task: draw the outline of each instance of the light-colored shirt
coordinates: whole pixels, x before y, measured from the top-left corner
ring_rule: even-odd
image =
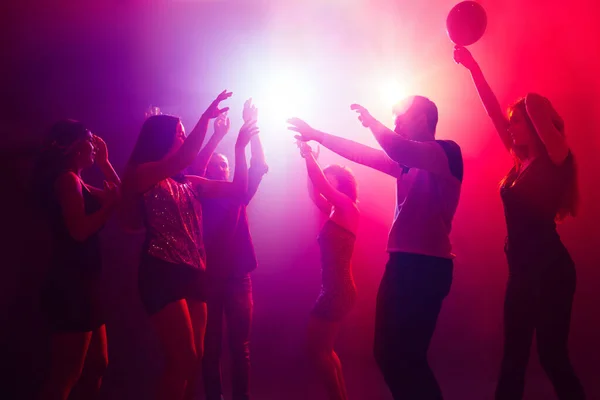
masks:
[[[443,152],[433,152],[434,156],[447,156],[448,170],[443,173],[435,173],[424,169],[403,167],[391,158],[382,150],[377,150],[349,140],[326,134],[321,144],[350,160],[368,166],[397,178],[396,203],[393,223],[389,235],[387,248],[388,252],[404,252],[446,258],[454,258],[449,236],[451,231],[452,222],[459,200],[463,175],[463,163],[460,148],[455,142],[438,140],[431,145],[440,146]]]

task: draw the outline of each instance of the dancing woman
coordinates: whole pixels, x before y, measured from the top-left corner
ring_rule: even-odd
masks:
[[[167,115],[153,115],[145,121],[130,159],[124,181],[124,195],[127,208],[124,217],[125,225],[131,229],[139,227],[142,222],[146,229],[146,238],[139,273],[139,288],[142,302],[158,334],[165,356],[165,369],[158,383],[156,399],[182,399],[202,355],[202,346],[206,322],[205,285],[205,254],[202,235],[202,212],[200,202],[200,197],[217,197],[245,193],[247,185],[247,169],[244,149],[257,130],[253,120],[242,127],[236,145],[236,168],[233,182],[212,181],[198,176],[183,175],[182,171],[193,162],[199,151],[206,133],[209,120],[217,117],[228,109],[218,109],[220,102],[230,97],[231,93],[224,91],[212,102],[188,137],[179,118]]]
[[[340,361],[333,348],[342,321],[354,305],[356,294],[356,290],[353,278],[351,261],[354,248],[360,215],[357,205],[357,187],[355,178],[349,170],[339,165],[330,165],[322,171],[308,143],[299,141],[298,145],[302,156],[305,160],[309,179],[309,194],[316,206],[328,217],[318,237],[321,252],[322,274],[322,286],[320,294],[312,311],[308,327],[308,346],[309,354],[323,380],[330,400],[344,400],[348,398]]]
[[[576,283],[575,265],[556,230],[556,221],[576,213],[578,195],[575,160],[566,140],[563,121],[548,100],[540,95],[531,93],[510,106],[506,117],[477,63],[465,47],[456,47],[453,58],[470,71],[479,96],[505,147],[513,155],[514,165],[502,181],[500,191],[504,207],[508,234],[505,247],[509,270],[504,309],[504,354],[495,399],[522,399],[526,370],[534,330],[537,338],[538,352],[541,364],[552,383],[560,400],[579,400],[585,397],[582,387],[570,363],[567,346],[572,304]]]
[[[81,398],[90,399],[97,398],[103,375],[108,363],[107,342],[104,320],[99,303],[99,286],[102,264],[99,233],[114,211],[118,202],[120,181],[109,161],[105,141],[93,134],[81,123],[71,120],[64,120],[55,124],[51,129],[36,164],[34,174],[36,193],[40,203],[50,220],[53,244],[49,272],[44,285],[42,296],[44,310],[49,320],[53,333],[51,348],[51,363],[50,372],[41,391],[40,398],[44,400],[66,400],[74,387]],[[99,167],[105,176],[104,189],[98,189],[84,182],[81,172],[95,164]]]

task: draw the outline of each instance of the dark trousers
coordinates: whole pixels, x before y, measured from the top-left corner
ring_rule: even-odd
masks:
[[[448,294],[452,283],[453,260],[407,253],[391,253],[377,294],[374,350],[375,358],[394,399],[411,400],[435,400],[442,399],[441,391],[427,361],[427,352],[444,299]]]
[[[202,370],[206,396],[206,400],[220,400],[222,395],[221,366],[220,360],[222,351],[223,329],[223,316],[225,316],[228,334],[228,339],[232,360],[232,391],[234,400],[242,400],[249,399],[250,358],[249,345],[253,305],[251,280],[249,274],[241,276],[229,278],[225,280],[211,280],[209,283],[207,303],[207,321],[204,356],[202,362]]]
[[[534,331],[536,332],[537,348],[541,364],[552,383],[559,399],[564,400],[580,400],[585,398],[583,389],[571,365],[568,354],[568,336],[570,327],[571,309],[576,283],[576,276],[573,261],[566,254],[544,261],[539,260],[527,262],[509,257],[509,266],[510,272],[506,291],[504,309],[504,352],[496,395],[496,400],[522,400],[524,390],[526,370]]]

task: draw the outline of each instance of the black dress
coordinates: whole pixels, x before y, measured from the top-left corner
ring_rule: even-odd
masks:
[[[534,332],[536,333],[540,363],[551,380],[559,398],[573,400],[583,399],[583,391],[570,363],[567,346],[572,303],[576,284],[575,266],[556,229],[555,217],[575,178],[573,157],[570,153],[561,165],[554,164],[547,155],[537,158],[519,175],[514,167],[501,190],[508,233],[505,248],[509,269],[509,274],[504,307],[504,337],[505,345],[500,377],[495,399],[522,399],[527,364]]]
[[[353,307],[356,297],[356,290],[351,269],[351,261],[356,239],[355,235],[351,232],[329,219],[324,225],[318,237],[318,241],[321,252],[322,274],[322,285],[320,294],[314,306],[312,314],[317,317],[327,321],[334,322],[340,321]]]
[[[99,231],[92,234],[85,241],[77,241],[70,234],[65,225],[60,206],[56,200],[52,206],[51,221],[53,245],[50,268],[44,287],[42,296],[43,308],[49,320],[52,329],[59,332],[87,332],[95,330],[104,324],[99,297],[99,287],[102,265]],[[92,195],[85,185],[81,185],[86,215],[92,214],[98,211],[101,207],[99,200]]]

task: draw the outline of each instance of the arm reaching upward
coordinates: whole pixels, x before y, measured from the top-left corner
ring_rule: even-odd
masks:
[[[241,197],[248,191],[248,168],[246,159],[245,150],[252,136],[258,134],[258,128],[255,124],[255,121],[250,121],[243,125],[239,134],[235,149],[235,165],[234,178],[232,182],[212,180],[196,176],[187,176],[197,189],[199,194],[204,197]]]
[[[349,160],[377,170],[397,178],[402,174],[402,167],[388,156],[384,151],[375,149],[353,141],[319,131],[311,127],[301,119],[294,118],[287,121],[293,126],[287,128],[300,134],[295,137],[299,140],[304,142],[314,140],[341,156]]]
[[[207,166],[213,154],[217,147],[229,130],[230,126],[230,121],[226,114],[224,113],[215,118],[213,134],[207,143],[202,149],[192,164],[190,168],[191,173],[198,176],[205,176]]]
[[[256,193],[264,175],[268,172],[268,167],[259,134],[252,136],[250,140],[251,153],[250,168],[248,175],[248,189],[245,198],[245,204],[249,204]],[[243,118],[245,123],[252,120],[257,120],[258,116],[258,110],[252,102],[251,98],[245,102],[243,112]]]
[[[330,207],[327,208],[323,203],[319,204],[315,203],[321,210],[325,212],[329,209],[331,212],[331,205],[339,209],[346,209],[353,206],[353,202],[348,196],[334,188],[324,174],[315,157],[310,146],[301,142],[300,147],[302,156],[306,162],[306,166],[309,178],[316,191],[320,194]]]
[[[496,97],[484,76],[482,71],[470,52],[464,47],[456,46],[454,50],[454,59],[456,63],[461,64],[470,71],[475,86],[482,103],[488,115],[491,119],[495,128],[498,133],[503,144],[509,151],[512,147],[512,139],[508,131],[508,121]]]
[[[307,176],[307,185],[309,196],[313,202],[321,212],[328,216],[330,215],[332,210],[332,206],[325,198],[313,183],[309,173]],[[302,158],[307,158],[312,152],[312,150],[308,144],[301,141],[297,141],[297,144],[300,150]],[[319,151],[314,155],[315,159],[318,158]],[[308,166],[307,169],[308,172]]]
[[[378,142],[389,157],[396,162],[402,165],[413,168],[423,169],[436,174],[446,174],[450,173],[446,154],[439,144],[432,140],[423,142],[411,140],[405,138],[399,135],[371,116],[369,112],[363,107],[357,104],[353,104],[350,108],[359,114],[359,120],[364,126],[369,128]]]
[[[136,166],[131,170],[131,174],[128,178],[128,192],[135,193],[143,193],[154,185],[162,180],[177,174],[190,165],[197,156],[207,131],[209,120],[217,117],[229,108],[219,109],[219,103],[231,96],[230,92],[223,91],[211,104],[201,117],[195,127],[177,151],[170,156],[158,161],[144,163]]]

